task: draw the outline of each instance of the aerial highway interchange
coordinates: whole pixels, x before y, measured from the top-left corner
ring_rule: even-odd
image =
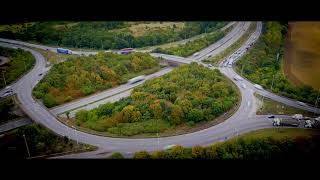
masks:
[[[22,109],[32,120],[43,125],[58,134],[83,143],[94,145],[100,148],[96,151],[72,155],[64,157],[90,157],[94,158],[103,156],[107,153],[114,152],[119,152],[129,155],[137,151],[142,150],[152,151],[162,149],[168,145],[177,144],[188,147],[199,145],[208,145],[218,141],[222,141],[246,132],[258,129],[272,127],[272,121],[265,115],[256,115],[257,107],[256,99],[253,93],[257,93],[261,95],[284,104],[311,112],[320,114],[320,109],[314,107],[310,105],[300,103],[295,100],[280,96],[263,89],[256,88],[254,84],[245,78],[234,78],[241,76],[233,70],[232,66],[249,48],[260,36],[262,29],[262,22],[257,22],[257,26],[255,32],[251,34],[248,40],[236,51],[225,59],[216,67],[209,66],[201,61],[207,58],[218,54],[236,42],[249,28],[251,22],[239,22],[235,26],[227,35],[215,43],[200,51],[196,54],[186,58],[170,55],[155,53],[150,54],[155,57],[160,57],[166,60],[181,64],[188,64],[195,62],[203,65],[211,69],[215,68],[219,69],[222,73],[236,84],[241,93],[241,103],[238,109],[233,115],[223,122],[211,127],[199,131],[186,134],[168,137],[148,138],[115,138],[100,136],[81,131],[67,125],[59,121],[57,117],[67,111],[71,112],[72,117],[76,111],[83,109],[91,109],[107,102],[114,102],[124,97],[129,96],[132,89],[137,86],[143,83],[144,81],[134,84],[126,84],[77,100],[49,109],[36,100],[32,96],[32,90],[51,68],[46,66],[46,59],[39,52],[29,47],[43,49],[56,52],[56,48],[53,48],[41,45],[36,45],[24,42],[0,38],[0,46],[14,48],[20,48],[32,53],[36,60],[35,66],[25,75],[10,86],[20,102],[19,105]],[[167,67],[153,74],[146,76],[146,80],[158,77],[171,71],[174,67]],[[95,54],[98,52],[91,52],[73,51],[73,54],[86,55]],[[0,95],[4,94],[6,89],[0,90]],[[279,117],[288,117],[283,115]]]

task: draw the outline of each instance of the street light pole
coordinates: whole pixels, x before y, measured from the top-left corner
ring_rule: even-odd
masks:
[[[5,77],[3,71],[2,72],[3,77],[5,84],[6,87],[6,82]]]
[[[24,61],[24,67],[26,72],[26,65],[24,60],[23,63]]]
[[[243,76],[243,71],[244,65],[242,64],[241,76]]]
[[[320,89],[317,91],[319,92],[316,99],[315,104],[315,108],[317,108],[319,96],[320,94]],[[315,111],[314,114],[315,115],[316,115]]]
[[[26,147],[28,154],[28,155],[30,159],[30,154],[27,142],[25,136],[25,134],[23,134],[24,139]]]
[[[271,88],[271,92],[273,87],[274,81],[274,79],[275,75],[273,75],[273,78]]]

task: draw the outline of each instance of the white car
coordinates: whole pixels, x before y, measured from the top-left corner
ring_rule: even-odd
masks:
[[[12,91],[4,93],[1,97],[4,97],[12,95],[14,93]]]
[[[212,64],[208,64],[208,67],[212,67]]]
[[[306,104],[302,102],[298,101],[297,102],[298,104],[302,106],[306,106]]]
[[[174,144],[171,144],[173,145],[168,145],[163,148],[163,150],[167,150],[171,149],[176,146],[178,145]]]
[[[312,124],[310,120],[306,120],[305,123],[304,127],[307,128],[312,128]]]

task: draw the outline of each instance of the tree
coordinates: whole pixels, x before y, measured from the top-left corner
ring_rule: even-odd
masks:
[[[108,159],[124,159],[124,157],[121,153],[117,152],[116,152],[111,155],[106,158]]]
[[[46,94],[43,99],[44,105],[48,107],[52,107],[56,105],[57,105],[57,103],[54,97],[52,97],[54,96],[50,94]]]
[[[151,157],[151,155],[146,151],[140,151],[135,153],[134,154],[133,159],[150,159]]]
[[[192,147],[192,158],[197,159],[204,159],[206,154],[205,155],[206,151],[205,153],[205,148],[204,148],[200,146],[196,146]]]
[[[67,119],[71,119],[69,118],[70,112],[71,111],[66,111],[66,113],[65,113],[67,117]]]
[[[188,121],[199,122],[203,120],[204,118],[203,112],[201,110],[197,109],[195,109],[193,108],[187,115],[187,119]]]

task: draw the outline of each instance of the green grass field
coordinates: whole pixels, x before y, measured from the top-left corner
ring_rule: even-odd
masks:
[[[288,138],[286,137],[294,138],[303,136],[304,137],[318,136],[320,135],[320,131],[316,129],[311,129],[291,128],[268,128],[266,129],[262,129],[250,132],[231,139],[228,141],[233,141],[239,139],[239,138],[243,138],[245,140],[252,139],[267,138],[269,137],[277,139]]]
[[[299,109],[292,107],[286,105],[272,100],[268,98],[263,98],[262,97],[261,95],[257,94],[254,95],[261,101],[262,104],[262,98],[263,100],[263,104],[262,105],[257,111],[257,115],[266,115],[271,114],[288,115],[301,114],[305,116],[312,117],[316,114]]]

